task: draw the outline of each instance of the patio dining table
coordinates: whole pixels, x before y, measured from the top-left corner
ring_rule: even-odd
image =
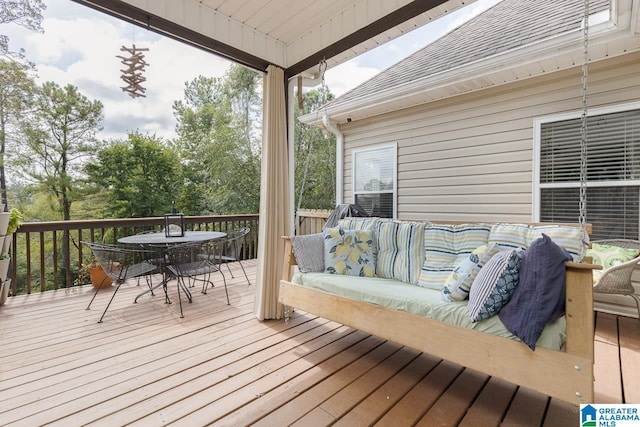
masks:
[[[183,236],[177,236],[167,237],[164,232],[144,233],[127,236],[118,239],[118,242],[125,244],[132,244],[144,246],[149,246],[170,245],[184,243],[190,243],[200,242],[222,238],[226,236],[227,234],[223,232],[209,231],[186,231]]]
[[[169,247],[176,244],[204,242],[218,239],[226,237],[227,233],[214,231],[185,231],[184,236],[166,236],[166,233],[162,232],[142,233],[123,237],[118,239],[119,243],[130,245],[137,245],[146,248],[158,248]],[[162,271],[163,279],[161,283],[142,292],[135,297],[134,304],[143,295],[150,293],[153,295],[153,291],[161,286],[165,289],[165,297],[168,303],[170,302],[166,290],[166,286],[170,276],[167,267],[166,262],[161,262],[159,266]],[[190,302],[192,298],[189,290],[183,288]]]

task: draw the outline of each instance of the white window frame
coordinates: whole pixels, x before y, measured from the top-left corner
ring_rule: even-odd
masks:
[[[540,183],[540,167],[541,133],[542,125],[546,123],[574,119],[581,117],[583,111],[580,110],[572,112],[543,117],[534,119],[534,140],[532,194],[533,222],[540,222],[541,199],[541,189],[546,188],[562,188],[579,187],[581,183],[548,183],[544,184]],[[632,102],[604,107],[600,107],[586,110],[588,117],[640,109],[640,102]],[[609,181],[587,182],[585,187],[589,188],[619,186],[640,186],[640,180],[633,180],[621,181]]]
[[[391,144],[380,144],[352,150],[352,183],[352,199],[354,204],[356,200],[356,195],[377,194],[387,193],[392,194],[393,210],[393,218],[397,218],[397,186],[398,182],[397,175],[397,163],[398,159],[397,150],[397,143],[393,143]],[[391,148],[392,164],[393,186],[392,190],[368,191],[356,191],[357,159],[358,155],[365,153],[370,153],[379,150],[385,150]]]

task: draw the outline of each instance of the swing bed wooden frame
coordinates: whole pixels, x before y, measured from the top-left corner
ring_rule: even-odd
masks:
[[[566,338],[565,349],[558,351],[537,347],[534,352],[524,343],[482,332],[472,330],[401,311],[308,288],[292,283],[293,268],[296,264],[289,237],[284,237],[285,247],[282,279],[280,283],[278,301],[286,306],[322,317],[440,358],[574,404],[594,403],[594,379],[593,375],[594,349],[593,270],[600,267],[588,263],[566,262]]]

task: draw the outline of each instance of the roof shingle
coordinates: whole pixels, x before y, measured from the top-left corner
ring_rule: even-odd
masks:
[[[504,0],[491,8],[418,51],[326,105],[336,106],[376,92],[387,91],[406,82],[430,76],[481,60],[570,31],[580,29],[584,11],[584,0]],[[590,0],[590,15],[608,9],[610,0]]]

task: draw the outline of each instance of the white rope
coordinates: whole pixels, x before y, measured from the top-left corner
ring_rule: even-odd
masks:
[[[582,251],[580,255],[581,259],[584,257],[584,253],[588,242],[588,236],[586,230],[587,200],[587,182],[588,178],[587,173],[587,143],[588,99],[588,64],[589,58],[588,54],[589,6],[589,0],[584,0],[583,46],[582,81],[582,112],[581,119],[580,160],[580,183],[579,206],[579,222],[583,239]]]

